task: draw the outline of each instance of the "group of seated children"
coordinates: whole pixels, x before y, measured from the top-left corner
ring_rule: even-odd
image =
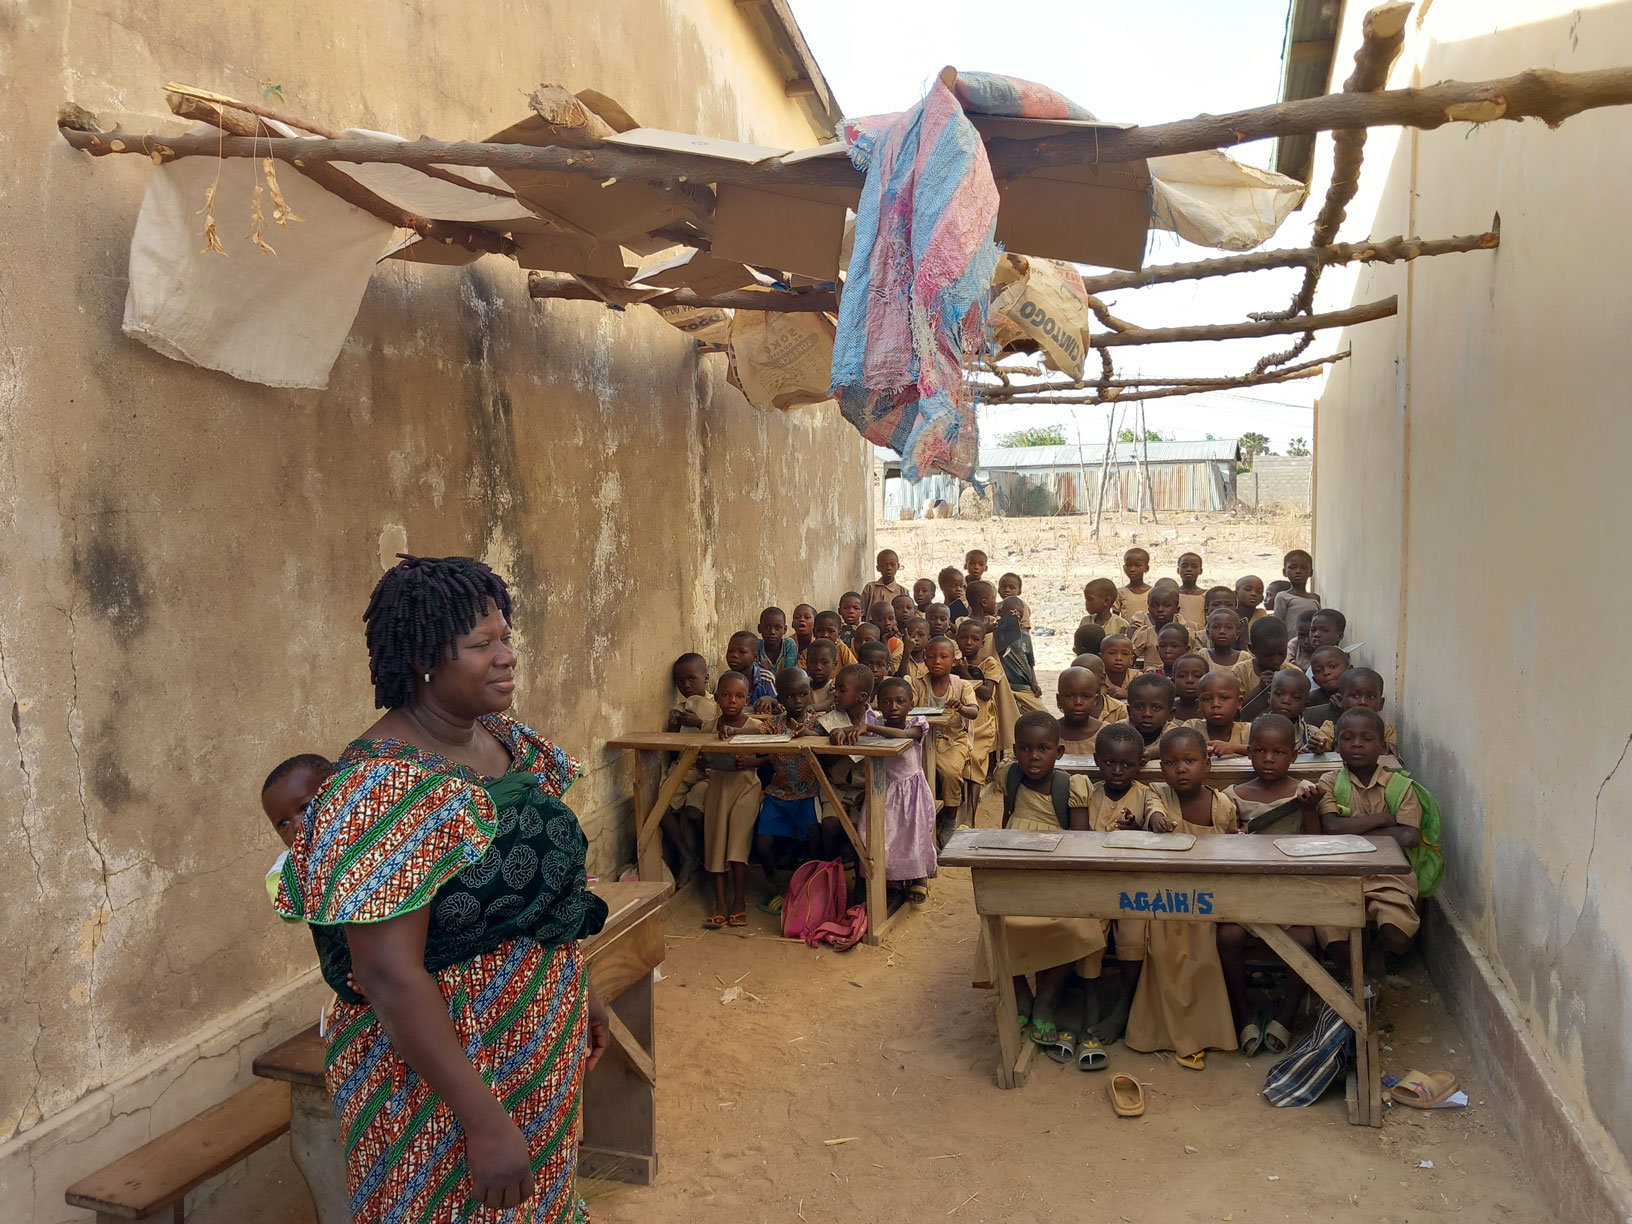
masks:
[[[727,669],[710,685],[707,661],[695,653],[676,659],[673,676],[679,697],[667,725],[728,741],[743,735],[820,735],[845,748],[865,735],[909,739],[915,747],[886,761],[885,860],[888,887],[914,903],[926,900],[938,844],[956,821],[968,793],[980,825],[1195,833],[1367,833],[1394,837],[1421,865],[1425,889],[1438,880],[1437,809],[1419,843],[1423,791],[1402,772],[1393,726],[1383,722],[1384,680],[1344,650],[1345,618],[1309,590],[1312,560],[1302,549],[1286,554],[1280,583],[1247,576],[1230,586],[1201,587],[1201,556],[1180,556],[1177,578],[1146,583],[1150,556],[1136,547],[1124,556],[1125,586],[1100,577],[1086,583],[1074,661],[1057,679],[1058,718],[1044,708],[1018,575],[988,582],[984,552],[905,589],[893,550],[878,554],[878,580],[842,596],[835,611],[764,609],[757,631],[733,634],[725,653]],[[1184,1066],[1201,1067],[1207,1049],[1284,1050],[1306,988],[1294,972],[1272,1015],[1256,1016],[1247,997],[1247,934],[1241,926],[1187,921],[1008,918],[1005,927],[1022,1022],[1033,1041],[1087,1071],[1105,1066],[1104,1045],[1121,1038],[1138,1050],[1174,1049]],[[760,908],[776,914],[778,875],[803,858],[841,859],[855,891],[857,862],[845,821],[865,839],[864,774],[859,756],[758,752],[749,740],[733,751],[706,751],[675,791],[663,823],[683,877],[699,864],[692,829],[702,829],[701,865],[713,878],[712,927],[745,925],[748,864],[757,863],[773,886]],[[1402,953],[1416,930],[1416,876],[1368,878],[1366,915],[1386,950]],[[1253,773],[1221,793],[1206,784],[1210,757],[1246,757]],[[1335,751],[1342,763],[1316,784],[1288,776],[1298,753]],[[948,716],[936,741],[932,788],[921,765],[929,711]],[[1291,936],[1310,950],[1347,940],[1347,932],[1296,929]],[[1092,756],[1101,781],[1057,768],[1065,755]],[[1097,989],[1106,951],[1117,967],[1115,986]],[[1159,762],[1161,782],[1139,781],[1145,763]],[[1329,948],[1341,970],[1349,967],[1344,948]]]

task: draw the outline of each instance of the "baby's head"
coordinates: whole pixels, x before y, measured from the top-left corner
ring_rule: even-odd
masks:
[[[1012,616],[1018,619],[1026,618],[1028,610],[1024,602],[1017,595],[1003,598],[998,605],[998,615],[1004,617]]]
[[[325,758],[316,754],[300,754],[287,759],[274,767],[263,783],[261,794],[262,808],[285,847],[292,847],[301,828],[302,814],[332,774],[335,767]]]
[[[706,661],[702,655],[689,652],[678,657],[672,666],[671,675],[675,687],[683,698],[688,698],[703,695],[707,691],[708,681],[708,670]]]

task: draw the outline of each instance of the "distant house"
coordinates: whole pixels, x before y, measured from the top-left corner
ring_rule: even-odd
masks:
[[[1233,505],[1240,448],[1237,439],[1185,442],[1118,443],[1111,457],[1105,509],[1139,505],[1140,461],[1148,463],[1152,491],[1146,499],[1158,511],[1222,511]],[[976,476],[988,486],[994,513],[1000,517],[1092,513],[1105,472],[1105,445],[1065,445],[1019,448],[982,448]]]

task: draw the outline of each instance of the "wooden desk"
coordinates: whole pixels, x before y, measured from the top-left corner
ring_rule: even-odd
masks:
[[[826,737],[803,737],[780,743],[744,745],[734,750],[727,741],[697,733],[659,733],[634,734],[609,741],[606,747],[636,752],[635,793],[637,827],[637,867],[642,880],[657,879],[662,876],[660,821],[685,774],[704,751],[762,755],[807,754],[814,760],[820,793],[839,812],[839,819],[865,870],[868,929],[863,942],[876,945],[894,918],[888,913],[885,873],[885,772],[881,761],[905,753],[912,741],[874,738],[851,747],[835,747]],[[826,774],[821,758],[835,756],[862,757],[865,776],[865,814],[869,837],[863,842]],[[665,780],[663,770],[667,752],[680,754]]]
[[[1210,758],[1207,783],[1221,789],[1252,776],[1251,764],[1247,756]],[[1316,781],[1324,774],[1342,768],[1341,758],[1335,753],[1321,754],[1302,754],[1295,758],[1288,772],[1294,779]],[[1091,755],[1065,755],[1057,767],[1069,773],[1084,773],[1097,782],[1102,776]],[[1138,780],[1149,783],[1163,780],[1159,762],[1155,760],[1144,763]]]
[[[940,734],[951,727],[954,715],[944,712],[935,714],[923,715],[928,726],[928,730],[924,743],[924,751],[922,759],[923,769],[932,796],[937,798],[935,755]]]
[[[579,1151],[579,1174],[650,1185],[658,1171],[655,1138],[655,1059],[653,1021],[653,971],[665,957],[661,907],[673,885],[643,882],[595,884],[592,889],[608,903],[609,915],[602,931],[583,942],[589,980],[608,1010],[610,1043],[598,1066],[586,1076],[583,1088],[583,1133]],[[344,1154],[323,1072],[328,1043],[313,1025],[253,1061],[255,1075],[290,1083],[290,1134],[292,1155],[311,1192],[319,1224],[350,1224]]]
[[[1051,853],[982,848],[1002,840],[1003,831],[981,829],[956,832],[940,856],[940,865],[971,868],[976,908],[985,925],[996,989],[1000,1056],[996,1079],[1002,1088],[1018,1087],[1023,1082],[1036,1046],[1021,1035],[1001,916],[1126,918],[1239,923],[1267,942],[1356,1033],[1356,1095],[1350,1122],[1380,1126],[1382,1117],[1376,1036],[1365,999],[1361,933],[1366,922],[1362,888],[1364,876],[1404,874],[1411,870],[1398,845],[1389,838],[1372,839],[1379,849],[1371,854],[1298,859],[1282,854],[1268,836],[1200,836],[1191,850],[1181,852],[1111,849],[1103,845],[1108,833],[1067,831]],[[1350,927],[1351,995],[1284,930],[1299,925]],[[1151,912],[1147,900],[1158,897],[1170,903],[1165,912]]]

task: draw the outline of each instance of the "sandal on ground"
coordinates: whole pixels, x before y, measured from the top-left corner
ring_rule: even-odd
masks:
[[[909,884],[906,888],[906,896],[908,901],[913,904],[921,904],[927,901],[929,894],[928,885],[920,881]]]
[[[764,913],[775,916],[781,914],[785,900],[785,894],[773,897],[767,900],[762,898],[756,906]]]
[[[1075,1053],[1075,1063],[1078,1070],[1084,1072],[1101,1071],[1108,1067],[1108,1057],[1098,1041],[1091,1035],[1085,1035],[1077,1046]]]
[[[708,929],[719,929],[724,927],[727,923],[727,915],[722,911],[718,911],[704,920],[703,926]]]
[[[1058,1039],[1058,1030],[1056,1024],[1052,1021],[1039,1021],[1033,1018],[1030,1030],[1030,1038],[1033,1043],[1046,1048],[1055,1044]]]
[[[1068,1027],[1058,1027],[1053,1043],[1045,1047],[1045,1052],[1050,1059],[1063,1065],[1072,1062],[1079,1037],[1074,1030]]]
[[[747,924],[747,916],[745,911],[738,911],[729,915],[728,921],[727,925],[731,927],[745,927]]]
[[[1457,1091],[1457,1082],[1450,1072],[1437,1071],[1425,1073],[1417,1070],[1409,1070],[1390,1090],[1393,1100],[1403,1105],[1421,1109],[1436,1108]]]
[[[1278,1055],[1286,1052],[1291,1045],[1292,1035],[1286,1027],[1277,1021],[1271,1021],[1267,1026],[1264,1033],[1263,1044],[1270,1052]]]
[[[1249,1023],[1240,1030],[1238,1042],[1240,1053],[1245,1057],[1250,1058],[1254,1056],[1264,1044],[1264,1035],[1257,1023]]]
[[[1132,1118],[1142,1116],[1146,1109],[1145,1094],[1142,1086],[1134,1077],[1124,1074],[1115,1074],[1108,1083],[1108,1094],[1114,1111],[1118,1117]]]
[[[1191,1054],[1176,1057],[1177,1063],[1182,1067],[1198,1071],[1204,1069],[1206,1051],[1202,1050]]]

